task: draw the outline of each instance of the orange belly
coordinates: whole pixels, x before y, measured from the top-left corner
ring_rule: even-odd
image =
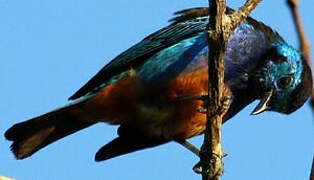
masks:
[[[166,85],[156,91],[156,89],[152,90],[149,86],[138,85],[138,77],[133,73],[127,77],[111,85],[109,85],[104,88],[94,97],[87,102],[83,108],[84,112],[88,112],[95,121],[103,121],[112,124],[129,124],[139,129],[149,136],[152,136],[169,139],[178,138],[189,138],[193,136],[198,135],[204,132],[206,125],[206,115],[198,112],[198,107],[204,103],[200,100],[175,100],[180,97],[207,95],[208,80],[207,82],[207,70],[201,69],[202,70],[182,74],[176,78],[172,80]]]

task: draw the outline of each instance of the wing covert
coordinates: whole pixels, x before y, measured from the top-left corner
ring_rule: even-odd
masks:
[[[141,41],[119,55],[106,65],[100,71],[72,96],[68,99],[73,100],[83,96],[107,81],[114,76],[130,68],[135,68],[142,63],[148,58],[154,54],[187,38],[189,38],[204,30],[208,22],[209,8],[193,8],[176,12],[174,18],[169,21],[173,23],[172,24],[148,36]],[[248,17],[246,20],[247,23],[253,26],[260,31],[267,32],[270,35],[265,37],[271,39],[274,38],[278,38],[282,39],[279,35],[270,28],[262,23],[257,21],[252,18]],[[227,8],[227,13],[232,13],[234,10]]]
[[[185,39],[193,36],[199,32],[204,30],[207,22],[198,20],[194,21],[190,20],[188,21],[175,21],[170,25],[150,35],[138,43],[119,55],[115,58],[109,63],[105,66],[91,79],[81,88],[73,95],[68,99],[73,100],[85,95],[86,94],[107,81],[113,76],[125,71],[131,67],[136,67],[147,59],[155,53],[163,49],[173,45],[178,42]],[[207,19],[206,16],[202,17]]]

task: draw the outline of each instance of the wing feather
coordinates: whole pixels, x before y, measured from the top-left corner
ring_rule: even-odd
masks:
[[[127,50],[119,55],[104,67],[100,71],[72,96],[68,99],[73,100],[85,95],[86,94],[107,81],[114,76],[124,71],[125,71],[131,67],[135,67],[144,62],[144,61],[155,53],[170,46],[171,46],[180,41],[193,36],[199,32],[204,30],[206,23],[203,22],[195,23],[174,22],[174,23],[150,35],[137,44]]]
[[[176,16],[169,21],[173,23],[172,24],[148,36],[138,43],[119,55],[104,67],[92,78],[88,82],[68,99],[72,100],[76,99],[85,95],[109,80],[114,76],[131,68],[135,68],[146,60],[152,55],[185,39],[191,37],[204,30],[208,21],[208,15],[209,11],[208,8],[194,8],[190,9],[179,11],[175,13]],[[247,20],[247,22],[256,28],[264,32],[271,32],[267,34],[269,34],[280,37],[277,33],[267,26],[249,17]],[[231,13],[234,11],[228,7],[227,13]]]

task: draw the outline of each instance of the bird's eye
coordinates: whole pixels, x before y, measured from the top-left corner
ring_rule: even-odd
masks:
[[[288,75],[286,76],[285,76],[279,79],[277,83],[278,87],[282,89],[286,89],[291,87],[294,81],[294,79],[292,75]]]

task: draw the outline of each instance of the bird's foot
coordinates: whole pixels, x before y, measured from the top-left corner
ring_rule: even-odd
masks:
[[[226,114],[230,106],[232,101],[232,97],[231,92],[228,88],[225,88],[224,93],[224,94],[221,100],[221,104],[222,104],[218,110],[218,112],[221,116],[222,115]],[[199,98],[198,99],[203,101],[203,105],[199,106],[197,110],[200,113],[202,113],[206,114],[207,112],[207,108],[209,105],[209,100],[208,95],[202,95],[204,96],[199,96]]]
[[[204,173],[202,170],[201,166],[201,162],[199,161],[198,163],[193,166],[193,171],[198,174],[200,174]]]
[[[230,107],[232,100],[231,94],[230,96],[229,94],[224,96],[223,97],[221,101],[223,102],[221,102],[222,106],[221,105],[218,111],[220,115],[222,115],[226,114]]]
[[[207,109],[208,108],[204,107],[204,105],[200,106],[197,108],[197,110],[200,114],[201,113],[206,114],[207,113]]]
[[[202,169],[202,165],[200,160],[198,163],[193,166],[193,171],[198,174],[208,173],[209,171],[209,169],[205,170]],[[222,157],[224,157],[228,156],[228,154],[224,152],[222,153],[224,153]]]
[[[201,95],[197,96],[190,96],[180,97],[176,99],[176,101],[189,100],[200,100],[204,102],[203,105],[198,107],[197,111],[200,113],[205,113],[203,114],[207,113],[206,107],[207,107],[209,101],[208,99],[208,95]]]

